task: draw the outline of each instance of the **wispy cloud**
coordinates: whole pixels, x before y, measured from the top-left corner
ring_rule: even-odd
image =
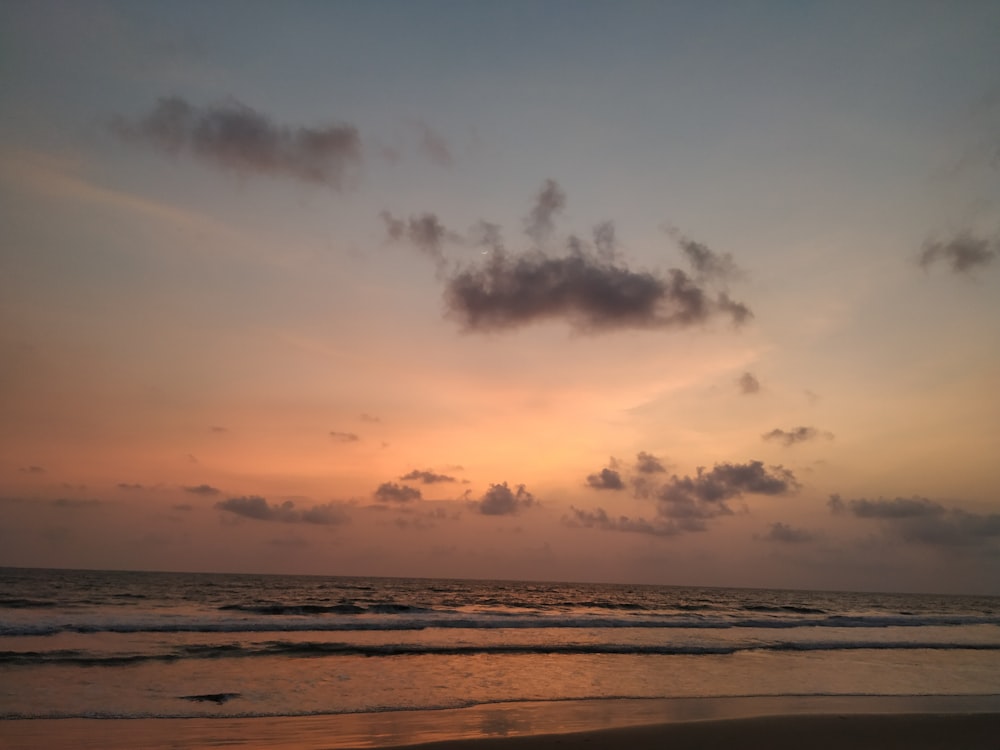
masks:
[[[419,481],[425,484],[445,483],[449,483],[457,481],[455,477],[437,473],[427,470],[422,471],[415,469],[398,478],[402,481]]]
[[[737,385],[740,391],[744,395],[750,395],[758,393],[761,387],[759,380],[750,372],[744,372],[737,380]]]
[[[927,240],[918,259],[921,266],[925,269],[937,263],[946,263],[952,272],[969,274],[993,261],[1000,253],[1000,240],[983,238],[966,231],[958,234],[946,241]]]
[[[243,175],[260,175],[287,178],[307,183],[322,184],[339,190],[362,161],[361,141],[357,129],[351,125],[339,123],[317,128],[277,125],[264,115],[234,100],[204,107],[195,106],[179,96],[160,98],[148,114],[135,120],[117,116],[111,123],[111,130],[124,140],[146,144],[168,154],[186,154]]]
[[[186,492],[199,495],[208,496],[212,496],[220,494],[220,490],[207,484],[199,484],[201,485],[187,486],[183,486],[182,489]]]
[[[360,439],[358,435],[352,432],[334,431],[330,431],[329,435],[334,441],[344,443],[358,442]]]
[[[304,523],[320,525],[337,525],[345,523],[349,520],[349,516],[342,504],[332,503],[322,504],[303,509],[297,509],[294,502],[289,500],[281,503],[270,503],[263,497],[253,495],[229,498],[214,505],[217,509],[255,520],[288,523]]]
[[[834,435],[830,432],[817,430],[816,428],[804,426],[799,426],[786,431],[782,429],[776,428],[762,435],[762,440],[779,442],[785,446],[792,446],[800,443],[822,438],[828,440],[834,439]]]
[[[763,535],[762,539],[775,542],[793,544],[803,543],[812,541],[817,538],[815,534],[806,530],[795,528],[783,522],[775,522],[770,525],[767,533]]]

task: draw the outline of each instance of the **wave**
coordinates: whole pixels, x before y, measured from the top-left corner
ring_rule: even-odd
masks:
[[[531,655],[584,656],[593,655],[658,656],[695,656],[728,655],[745,652],[810,652],[860,650],[940,650],[1000,651],[1000,643],[838,641],[816,642],[779,642],[767,644],[688,645],[589,643],[537,644],[499,644],[465,645],[400,643],[396,644],[360,644],[333,642],[273,642],[240,646],[231,644],[219,645],[184,646],[160,653],[96,654],[82,650],[24,651],[0,651],[0,665],[36,666],[41,665],[61,665],[118,667],[147,662],[174,662],[184,660],[267,657],[333,657],[472,656],[487,655],[508,656]],[[191,700],[200,700],[201,696],[183,696]]]
[[[440,629],[492,630],[497,629],[566,629],[577,628],[600,629],[731,629],[735,628],[780,629],[811,628],[913,628],[935,626],[1000,625],[1000,615],[929,615],[918,617],[895,615],[835,615],[823,617],[777,617],[743,618],[728,616],[678,615],[643,615],[611,617],[592,615],[551,615],[497,614],[467,615],[459,613],[427,612],[368,612],[368,617],[350,614],[308,611],[279,613],[268,609],[273,605],[260,605],[268,611],[239,609],[259,617],[229,618],[191,617],[166,620],[158,617],[142,617],[115,619],[57,618],[18,623],[14,622],[0,623],[0,637],[53,635],[66,632],[85,633],[203,633],[401,631]],[[274,616],[279,614],[298,615],[293,617]],[[288,605],[274,605],[286,609]]]

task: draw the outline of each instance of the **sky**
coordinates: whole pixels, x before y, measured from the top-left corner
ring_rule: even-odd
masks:
[[[0,565],[21,566],[597,581],[693,585],[1000,593],[1000,44],[1000,5],[994,2],[457,2],[7,2],[0,5]]]

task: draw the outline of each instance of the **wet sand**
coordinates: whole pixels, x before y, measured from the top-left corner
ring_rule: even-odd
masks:
[[[326,716],[222,719],[41,719],[0,721],[0,746],[3,750],[54,749],[106,750],[188,748],[242,748],[302,750],[417,746],[426,750],[534,750],[549,748],[601,750],[628,747],[636,750],[734,747],[800,750],[902,748],[917,750],[997,748],[1000,735],[1000,696],[949,697],[864,698],[846,697],[570,701],[562,703],[479,706],[463,709]]]

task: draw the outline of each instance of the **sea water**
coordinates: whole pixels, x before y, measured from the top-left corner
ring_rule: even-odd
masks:
[[[1000,597],[790,591],[567,583],[12,569],[0,569],[0,718],[292,716],[441,708],[507,702],[615,698],[866,695],[1000,695]]]

